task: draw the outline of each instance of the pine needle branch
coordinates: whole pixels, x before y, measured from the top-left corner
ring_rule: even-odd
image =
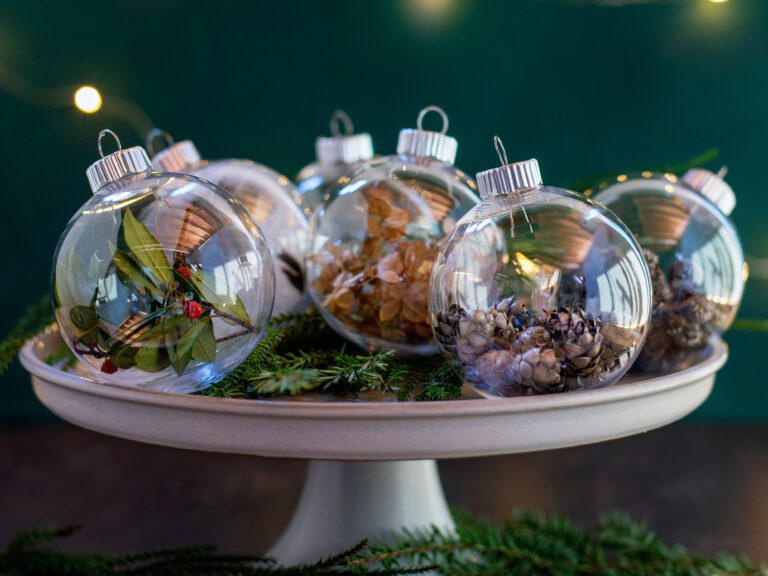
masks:
[[[29,306],[23,311],[21,316],[12,330],[0,343],[0,375],[6,371],[25,342],[37,333],[55,321],[51,308],[50,297],[46,295],[35,304]]]
[[[36,530],[23,533],[14,538],[0,554],[0,573],[4,576],[205,576],[352,576],[399,576],[437,570],[445,576],[485,575],[492,576],[659,576],[765,576],[764,569],[742,556],[719,554],[709,557],[692,552],[681,546],[667,544],[645,526],[622,514],[608,514],[591,530],[582,530],[566,519],[525,511],[516,511],[507,523],[496,525],[461,512],[455,513],[456,531],[448,532],[435,528],[419,531],[404,531],[388,542],[362,542],[317,562],[293,566],[279,566],[270,558],[245,555],[218,554],[213,546],[191,546],[170,550],[158,550],[124,556],[59,552],[43,547],[46,543],[72,534],[76,527],[53,530]]]

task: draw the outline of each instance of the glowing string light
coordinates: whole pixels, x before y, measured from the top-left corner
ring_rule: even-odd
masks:
[[[98,112],[104,115],[123,120],[142,138],[151,130],[154,124],[142,108],[130,101],[114,96],[103,97],[95,87],[88,85],[72,86],[42,87],[30,82],[0,62],[0,90],[5,92],[27,103],[48,108],[69,108],[74,107],[83,113],[90,114]]]
[[[81,111],[87,114],[92,114],[101,109],[102,103],[102,99],[101,95],[97,89],[88,85],[78,88],[74,95],[74,102],[76,107]]]

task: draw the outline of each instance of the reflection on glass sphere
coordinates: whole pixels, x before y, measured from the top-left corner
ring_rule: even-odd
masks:
[[[652,328],[646,345],[635,367],[648,371],[673,370],[685,367],[698,360],[708,348],[711,337],[726,330],[735,318],[743,291],[744,258],[736,230],[726,214],[703,194],[671,174],[654,174],[647,172],[635,177],[627,178],[600,191],[595,198],[615,213],[633,232],[642,246],[651,271],[654,290],[654,302]],[[707,171],[695,170],[699,175],[703,174],[710,185],[704,189],[729,212],[736,202],[731,190],[718,176]],[[695,182],[707,184],[699,177]]]
[[[125,177],[99,190],[71,219],[60,240],[54,259],[52,289],[55,314],[65,340],[95,379],[112,383],[178,392],[193,392],[217,381],[244,360],[264,333],[274,300],[274,273],[264,238],[242,206],[222,189],[193,176],[143,172]]]

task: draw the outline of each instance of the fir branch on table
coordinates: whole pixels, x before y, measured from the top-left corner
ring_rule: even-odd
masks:
[[[12,330],[0,343],[0,374],[4,373],[10,365],[25,342],[40,331],[55,321],[50,301],[50,297],[46,295],[35,304],[29,306],[23,311],[21,316]]]
[[[590,575],[623,576],[757,576],[765,574],[764,570],[743,557],[723,554],[707,557],[691,552],[679,545],[667,545],[646,527],[623,515],[613,514],[605,516],[592,531],[579,529],[568,520],[525,511],[516,511],[511,521],[499,526],[464,514],[458,514],[456,534],[447,534],[437,529],[420,532],[403,532],[393,544],[376,544],[368,548],[369,554],[360,555],[352,561],[364,566],[374,562],[390,570],[426,563],[439,564],[442,576],[463,576],[471,574],[482,574],[488,576],[575,576]]]
[[[159,576],[167,574],[193,576],[299,576],[364,575],[395,576],[437,570],[444,576],[486,575],[493,576],[659,576],[761,576],[766,570],[742,556],[719,554],[709,557],[692,552],[681,546],[666,544],[645,526],[619,514],[606,515],[592,530],[582,530],[566,519],[517,510],[510,521],[499,526],[458,512],[456,532],[447,533],[435,528],[423,531],[403,531],[388,543],[360,543],[317,562],[298,566],[279,566],[270,558],[247,555],[219,554],[214,546],[191,546],[119,556],[68,553],[44,547],[48,543],[71,535],[78,527],[69,527],[59,530],[36,530],[23,533],[12,539],[0,554],[0,573],[4,576]]]

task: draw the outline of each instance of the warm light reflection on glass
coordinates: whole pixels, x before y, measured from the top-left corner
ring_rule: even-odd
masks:
[[[533,261],[528,258],[521,252],[516,252],[515,257],[519,264],[521,269],[525,275],[530,277],[534,275],[538,272],[540,267]]]

